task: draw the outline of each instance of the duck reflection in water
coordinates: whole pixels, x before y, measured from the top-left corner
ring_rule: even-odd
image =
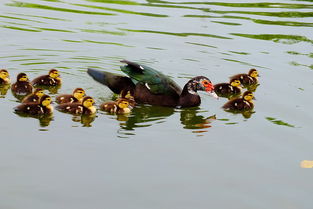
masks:
[[[88,115],[84,114],[82,115],[73,115],[72,120],[74,122],[80,122],[83,126],[84,127],[92,127],[92,123],[93,123],[96,117],[96,115],[95,114],[91,115]]]
[[[23,113],[20,113],[16,112],[14,113],[21,117],[25,118],[29,118],[29,117],[33,118],[38,119],[40,127],[45,127],[49,126],[52,120],[53,120],[53,116],[52,114],[44,115],[38,115],[36,116]]]
[[[0,98],[5,98],[6,95],[8,90],[10,89],[10,84],[0,84]]]
[[[212,115],[208,117],[203,116],[198,114],[201,112],[199,107],[193,107],[195,108],[191,108],[183,109],[181,111],[181,115],[180,120],[185,129],[191,129],[195,130],[191,132],[196,133],[201,133],[209,131],[207,129],[211,127],[211,123],[215,120],[216,120],[216,115]]]

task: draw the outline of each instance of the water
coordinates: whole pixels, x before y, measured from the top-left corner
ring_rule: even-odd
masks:
[[[3,0],[0,5],[1,68],[8,69],[13,81],[19,72],[26,72],[31,79],[46,72],[52,67],[60,70],[64,83],[59,91],[50,93],[54,98],[57,93],[68,93],[78,86],[83,88],[100,103],[112,99],[112,93],[105,87],[93,81],[85,72],[89,66],[120,74],[120,60],[125,59],[136,61],[159,70],[172,77],[182,87],[192,76],[205,75],[215,83],[227,81],[229,76],[256,68],[260,71],[260,84],[255,93],[256,100],[253,114],[246,116],[224,112],[221,108],[226,99],[215,100],[202,92],[202,105],[198,108],[178,109],[150,106],[137,106],[129,116],[117,116],[99,112],[96,118],[71,116],[56,111],[52,118],[24,118],[13,113],[13,107],[19,104],[10,91],[0,97],[0,172],[0,208],[76,208],[125,208],[129,209],[148,208],[241,208],[311,208],[313,187],[310,169],[299,168],[302,160],[313,160],[312,149],[313,141],[311,135],[313,114],[312,108],[313,6],[312,1],[297,1],[279,0],[274,2],[256,1],[178,1],[138,0],[134,1],[76,0],[23,0],[19,1]]]

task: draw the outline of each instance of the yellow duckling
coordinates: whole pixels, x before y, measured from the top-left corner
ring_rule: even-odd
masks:
[[[129,113],[131,112],[130,105],[128,99],[122,98],[120,98],[115,101],[107,102],[100,105],[100,109],[110,113],[125,114]]]
[[[81,103],[85,95],[85,93],[84,89],[80,88],[76,88],[73,92],[73,94],[63,94],[56,97],[56,102],[60,104],[67,103],[74,103],[78,102]]]
[[[247,91],[243,94],[242,98],[239,98],[228,101],[223,107],[225,110],[232,111],[244,111],[253,109],[254,105],[252,100],[254,99],[254,96],[252,92],[248,91]]]
[[[8,71],[4,69],[1,69],[0,72],[0,85],[10,84],[11,82],[11,80],[10,80]]]
[[[56,86],[60,85],[62,81],[61,80],[59,73],[59,71],[55,69],[51,69],[48,74],[49,75],[43,75],[36,78],[32,81],[32,84],[35,86]]]
[[[94,105],[95,102],[93,98],[89,96],[87,96],[83,98],[82,103],[67,103],[58,105],[56,108],[60,111],[64,112],[78,115],[80,114],[84,114],[91,115],[96,113],[96,108]]]
[[[247,86],[256,84],[258,83],[258,79],[259,75],[257,70],[255,69],[250,69],[248,73],[249,74],[238,74],[231,77],[231,79],[236,79],[240,80],[240,81],[243,86]]]
[[[22,103],[39,103],[41,98],[41,97],[45,95],[44,92],[44,90],[39,88],[37,89],[35,89],[33,93],[25,97],[22,101]]]
[[[33,116],[40,115],[51,114],[53,111],[53,107],[51,104],[52,100],[50,96],[46,95],[45,95],[43,96],[42,96],[39,103],[38,104],[34,103],[25,103],[21,104],[14,108],[15,112],[19,113],[23,113],[28,114]]]

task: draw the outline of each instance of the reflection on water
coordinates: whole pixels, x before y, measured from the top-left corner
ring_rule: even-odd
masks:
[[[23,113],[21,113],[13,112],[17,115],[23,118],[29,119],[30,118],[38,119],[39,123],[39,126],[42,127],[48,127],[53,119],[53,115],[52,114],[48,115],[42,115],[36,116],[30,115]]]
[[[10,88],[10,84],[6,84],[4,85],[0,85],[0,98],[5,98],[5,97],[7,93]]]
[[[303,168],[313,168],[313,161],[309,160],[304,160],[300,162],[300,167]]]
[[[81,115],[73,115],[72,120],[74,122],[78,122],[82,124],[84,128],[85,127],[92,127],[92,124],[97,116],[95,114],[93,115],[88,115],[85,114]]]

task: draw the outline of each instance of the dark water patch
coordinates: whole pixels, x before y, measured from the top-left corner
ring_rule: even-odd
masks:
[[[0,15],[1,18],[4,18],[16,20],[29,21],[39,23],[43,23],[43,22],[35,20],[33,20],[22,18],[14,17],[10,16]]]
[[[0,25],[0,27],[8,29],[23,31],[30,32],[42,32],[41,30],[37,30],[33,29],[20,27],[7,25]]]
[[[164,35],[168,35],[184,37],[193,36],[198,36],[214,38],[225,39],[232,39],[232,38],[221,36],[209,34],[199,33],[182,33],[166,32],[162,31],[144,30],[140,30],[128,29],[124,29],[120,28],[120,30],[131,32],[148,33],[160,34]]]
[[[39,4],[27,3],[15,1],[14,3],[8,3],[5,5],[10,6],[16,7],[31,8],[40,9],[51,10],[64,12],[77,13],[81,14],[98,15],[116,15],[112,13],[97,12],[85,11],[81,10],[71,9],[65,8],[55,7],[44,5]]]
[[[121,13],[137,15],[147,16],[154,17],[168,17],[168,15],[157,14],[149,13],[137,12],[129,10],[125,10],[121,9],[112,8],[97,6],[88,5],[78,4],[72,4],[72,5],[84,7],[98,9],[112,11]]]
[[[200,62],[200,61],[195,59],[189,58],[183,58],[183,60],[194,62]]]
[[[34,62],[30,63],[23,63],[19,65],[27,65],[25,66],[32,65],[37,65],[52,64],[57,64],[60,62]]]
[[[225,25],[229,25],[236,26],[243,25],[239,23],[226,22],[218,21],[210,21],[212,22],[221,24]]]
[[[77,29],[83,32],[92,33],[108,34],[112,35],[116,35],[123,36],[127,34],[123,32],[112,31],[102,30],[86,29]]]
[[[275,119],[277,118],[270,117],[266,117],[266,119],[274,124],[279,125],[290,127],[294,128],[295,126],[285,122],[281,120]]]
[[[19,49],[19,50],[34,51],[47,51],[62,52],[77,52],[74,50],[65,50],[51,49],[36,48],[25,48],[23,49]]]
[[[259,3],[236,3],[218,2],[184,2],[178,4],[193,4],[210,5],[228,7],[234,7],[239,8],[237,7],[256,8],[276,8],[295,9],[312,9],[313,7],[313,5],[309,4],[298,4],[280,3],[261,2]]]
[[[51,17],[44,16],[34,15],[23,14],[17,13],[7,13],[10,14],[18,16],[32,17],[36,18],[47,19],[51,20],[64,21],[72,21],[70,20],[61,18]],[[38,21],[34,21],[37,22],[43,23],[44,22]],[[35,20],[30,20],[33,21]]]
[[[244,52],[230,51],[229,52],[236,54],[245,55],[249,55],[251,53]]]
[[[243,37],[248,38],[263,40],[268,40],[285,44],[293,44],[301,42],[306,42],[313,43],[313,40],[306,38],[308,37],[298,35],[294,35],[278,34],[246,34],[234,33],[230,33],[231,35]]]
[[[61,32],[72,33],[76,33],[73,31],[61,29],[49,28],[38,27],[35,27],[33,28],[39,29],[45,31]]]
[[[215,46],[209,45],[200,43],[190,42],[185,42],[185,43],[194,45],[207,47],[212,48],[218,48]]]

